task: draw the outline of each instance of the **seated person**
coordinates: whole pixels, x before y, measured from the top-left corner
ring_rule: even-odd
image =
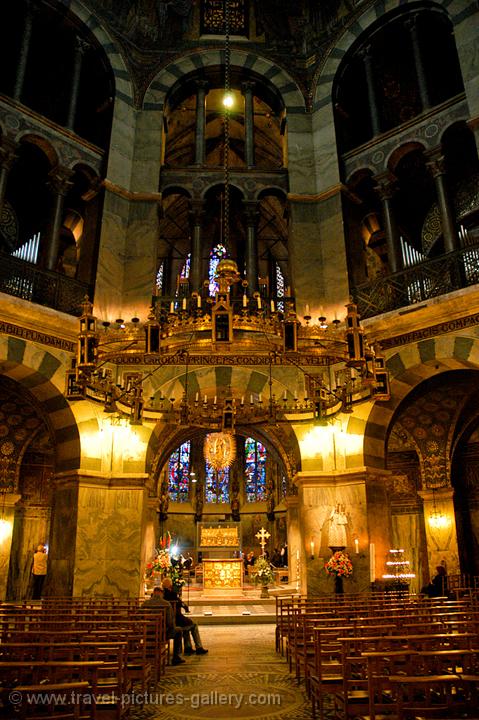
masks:
[[[152,611],[159,608],[166,608],[166,632],[167,638],[173,639],[173,655],[171,663],[173,665],[183,664],[185,661],[180,657],[182,648],[182,629],[176,626],[171,604],[163,596],[162,587],[156,586],[153,590],[152,596],[143,603],[142,608]]]
[[[176,613],[175,622],[176,626],[182,629],[184,646],[184,654],[191,655],[194,651],[192,647],[190,633],[195,644],[196,655],[201,655],[205,654],[209,651],[203,648],[197,624],[183,614],[183,610],[188,608],[182,601],[178,594],[173,589],[173,584],[171,578],[167,577],[162,580],[163,596],[167,600],[175,603]]]
[[[436,574],[430,583],[422,589],[422,592],[428,595],[430,598],[448,596],[447,577],[446,569],[442,565],[436,566]]]

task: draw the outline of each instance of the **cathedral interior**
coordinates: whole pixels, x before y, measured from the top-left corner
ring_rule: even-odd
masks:
[[[353,594],[384,587],[390,549],[403,548],[412,569],[411,592],[418,592],[441,563],[450,576],[479,577],[479,10],[475,0],[115,0],[20,0],[10,4],[1,26],[0,175],[0,598],[15,601],[31,596],[31,556],[40,542],[48,546],[47,596],[142,596],[146,568],[165,535],[195,561],[258,554],[261,529],[269,534],[267,551],[288,547],[289,576],[304,594],[332,594],[332,579],[323,571],[333,547],[346,551],[355,569],[344,590]],[[208,549],[201,538],[203,529],[236,530],[235,551]],[[333,522],[339,507],[341,527]]]

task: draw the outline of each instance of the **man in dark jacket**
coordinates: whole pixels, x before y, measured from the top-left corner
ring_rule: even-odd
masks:
[[[190,655],[194,653],[191,642],[190,632],[193,638],[197,655],[203,655],[209,651],[203,648],[197,624],[183,614],[183,611],[186,607],[177,593],[173,590],[173,586],[171,578],[167,577],[162,580],[163,595],[166,600],[175,603],[176,614],[175,617],[175,624],[183,631],[184,655]]]
[[[144,602],[142,607],[152,611],[161,608],[165,608],[166,612],[166,632],[167,638],[173,639],[173,655],[171,665],[178,665],[186,662],[180,657],[182,648],[182,629],[176,625],[172,607],[170,603],[163,596],[162,587],[156,586],[153,590],[151,597]]]

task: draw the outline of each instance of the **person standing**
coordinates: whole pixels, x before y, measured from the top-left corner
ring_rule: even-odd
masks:
[[[36,551],[33,556],[33,565],[32,569],[33,579],[33,599],[41,599],[44,581],[47,571],[47,551],[44,544],[39,544]]]

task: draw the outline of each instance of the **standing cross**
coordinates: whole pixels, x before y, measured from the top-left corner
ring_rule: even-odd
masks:
[[[262,551],[262,556],[264,556],[265,552],[265,548],[266,542],[270,537],[270,533],[263,528],[265,527],[262,527],[260,531],[254,536],[259,539]]]

